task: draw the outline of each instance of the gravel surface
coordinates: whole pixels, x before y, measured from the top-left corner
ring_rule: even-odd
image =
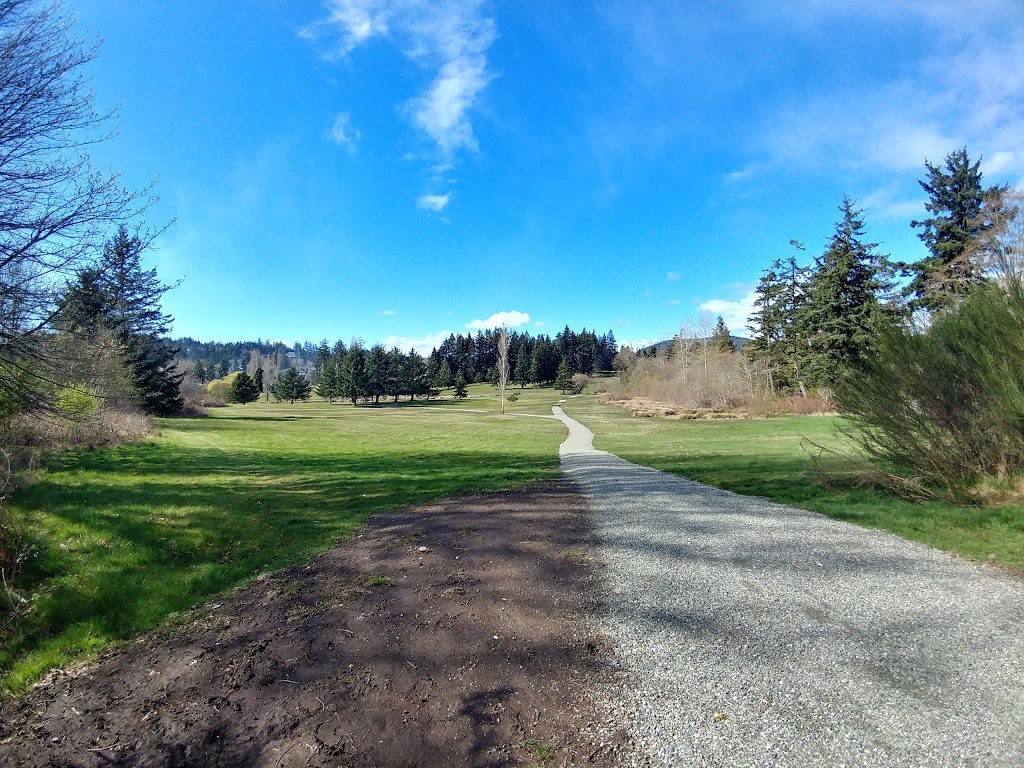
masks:
[[[611,705],[635,741],[637,765],[779,766],[1024,766],[1024,581],[886,533],[863,529],[812,513],[726,492],[633,464],[591,446],[593,433],[555,407],[554,412],[571,430],[560,451],[564,470],[582,485],[593,506],[606,569],[608,605],[603,631],[610,639],[625,679]]]

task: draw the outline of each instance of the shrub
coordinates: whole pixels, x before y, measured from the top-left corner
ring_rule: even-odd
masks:
[[[1005,290],[991,285],[978,288],[956,308],[938,315],[924,333],[896,327],[881,334],[876,343],[876,354],[866,362],[864,371],[842,380],[836,391],[837,408],[850,425],[845,431],[877,467],[915,495],[941,495],[956,501],[978,501],[974,490],[990,478],[1003,482],[1024,470],[1024,322],[1024,288],[1018,283]]]

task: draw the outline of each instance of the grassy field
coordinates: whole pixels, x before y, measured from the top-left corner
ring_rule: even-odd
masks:
[[[632,417],[622,408],[597,402],[592,396],[569,399],[564,410],[595,431],[595,446],[630,460],[743,494],[760,496],[868,527],[879,528],[977,560],[992,561],[1024,572],[1024,510],[1019,506],[984,509],[963,508],[937,502],[909,503],[878,491],[853,487],[838,491],[824,488],[815,472],[805,439],[821,445],[842,446],[842,441],[835,434],[836,417],[807,416],[759,420],[704,420],[690,421]],[[822,462],[823,470],[839,470],[838,461]]]
[[[504,489],[554,475],[558,464],[557,447],[566,432],[560,423],[527,416],[547,413],[560,395],[552,390],[526,390],[506,410],[515,416],[498,417],[498,401],[490,386],[476,386],[469,401],[440,400],[412,406],[355,408],[347,404],[252,404],[213,410],[210,418],[160,420],[160,436],[144,444],[56,457],[31,486],[17,495],[10,507],[32,536],[29,565],[21,583],[31,598],[31,613],[0,639],[0,691],[21,691],[47,670],[96,652],[154,626],[221,591],[242,584],[263,572],[308,560],[350,534],[369,514],[446,497]]]

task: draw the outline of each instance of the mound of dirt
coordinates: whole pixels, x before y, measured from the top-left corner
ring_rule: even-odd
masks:
[[[7,707],[0,718],[0,764],[24,766],[414,766],[611,765],[625,744],[605,720],[594,688],[611,674],[600,637],[592,636],[587,616],[599,583],[589,556],[596,544],[577,487],[566,479],[514,492],[454,500],[433,507],[372,517],[358,535],[308,565],[275,573],[198,609],[170,636],[150,636],[86,668],[58,673]]]

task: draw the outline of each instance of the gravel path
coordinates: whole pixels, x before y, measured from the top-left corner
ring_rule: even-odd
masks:
[[[888,534],[863,529],[812,513],[726,492],[633,464],[591,446],[593,433],[555,407],[554,412],[571,430],[561,449],[562,466],[590,497],[601,539],[609,596],[603,631],[610,637],[627,683],[612,704],[637,744],[637,764],[683,766],[1023,766],[1024,755],[1024,584],[1020,579],[957,560],[944,553]]]

